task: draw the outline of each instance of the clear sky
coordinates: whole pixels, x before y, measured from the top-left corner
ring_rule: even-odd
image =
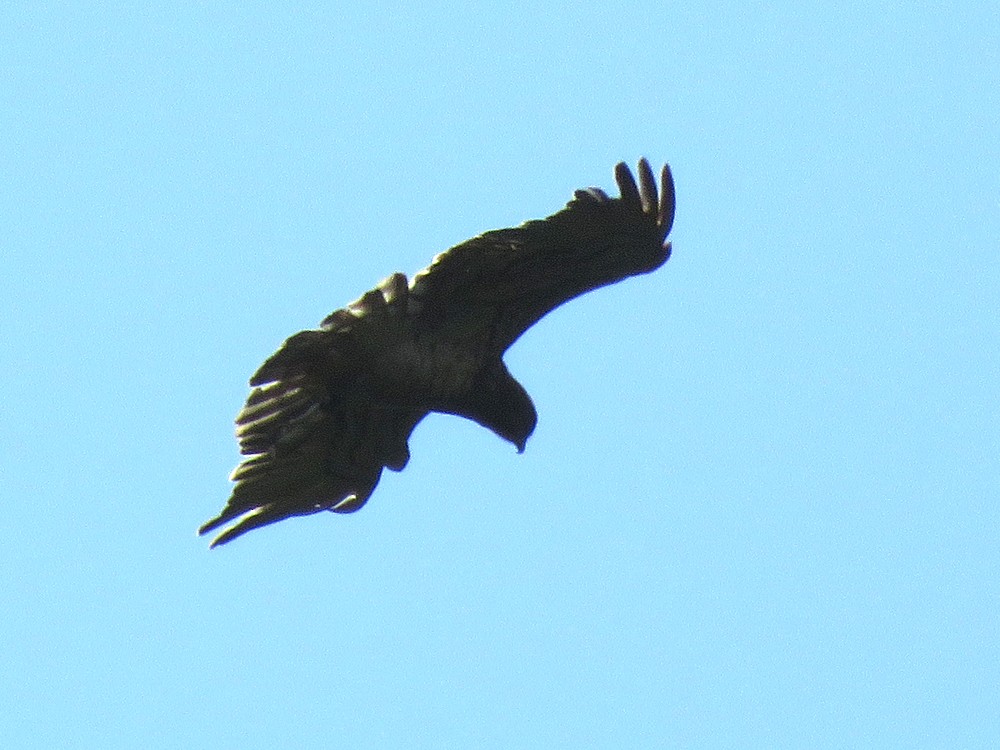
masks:
[[[0,241],[6,282],[0,300],[0,582],[0,746],[7,748],[492,748],[997,747],[1000,741],[1000,28],[996,3],[433,3],[302,3],[4,3],[0,11]],[[482,231],[552,214],[581,186],[614,187],[612,165],[643,156],[673,165],[679,199],[672,259],[659,272],[593,293],[553,312],[515,345],[506,360],[536,401],[541,421],[524,455],[470,421],[433,415],[415,431],[409,468],[388,473],[362,512],[287,520],[212,552],[194,530],[223,507],[237,453],[231,427],[251,373],[288,335],[315,324],[393,271],[417,272],[438,252]]]

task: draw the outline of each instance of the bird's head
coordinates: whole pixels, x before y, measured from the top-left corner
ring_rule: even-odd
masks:
[[[514,445],[521,454],[524,450],[528,439],[533,432],[537,423],[537,412],[530,397],[524,388],[510,374],[501,362],[500,367],[489,371],[485,376],[480,377],[463,414]]]
[[[512,443],[517,449],[518,453],[523,453],[528,439],[535,429],[537,422],[537,412],[530,398],[525,391],[523,399],[511,400],[507,402],[510,409],[504,414],[502,419],[491,429],[502,438]]]

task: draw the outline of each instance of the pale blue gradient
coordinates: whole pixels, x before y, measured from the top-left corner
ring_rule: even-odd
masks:
[[[1000,41],[995,3],[790,3],[366,4],[344,11],[312,3],[5,3],[0,10],[0,239],[5,281],[0,307],[0,581],[0,748],[986,748],[1000,746]],[[553,213],[581,186],[612,187],[615,161],[671,162],[679,194],[673,258],[660,272],[582,297],[543,320],[509,351],[508,364],[534,397],[541,421],[523,456],[476,424],[436,415],[417,428],[407,471],[389,473],[361,513],[287,520],[211,552],[194,530],[223,507],[237,453],[231,429],[251,372],[284,340],[399,270],[412,275],[441,250],[485,230]]]

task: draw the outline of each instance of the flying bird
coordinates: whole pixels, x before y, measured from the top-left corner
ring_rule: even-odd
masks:
[[[514,445],[520,454],[536,425],[537,414],[530,396],[504,365],[503,354],[530,326],[559,305],[591,290],[660,268],[671,254],[668,238],[675,212],[674,184],[668,165],[662,168],[660,190],[645,158],[638,163],[638,184],[624,162],[614,168],[621,197],[613,199],[597,187],[576,191],[572,200],[555,215],[513,228],[489,231],[440,254],[411,280],[397,272],[352,303],[328,316],[317,329],[301,331],[288,339],[250,378],[251,393],[235,421],[242,461],[232,474],[233,492],[222,512],[199,529],[201,535],[233,523],[210,544],[222,545],[251,530],[293,516],[329,511],[346,514],[360,509],[370,497],[385,467],[400,472],[409,460],[408,438],[418,423],[432,410],[471,419]]]

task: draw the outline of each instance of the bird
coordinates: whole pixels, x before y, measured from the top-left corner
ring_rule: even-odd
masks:
[[[675,187],[669,165],[662,167],[659,189],[647,159],[638,161],[638,183],[626,163],[617,163],[614,173],[621,197],[613,198],[599,188],[578,189],[563,209],[545,219],[529,221],[518,227],[489,231],[439,254],[409,281],[404,273],[394,273],[355,301],[327,316],[318,327],[292,335],[250,378],[251,392],[236,419],[236,434],[243,459],[231,475],[232,493],[220,514],[199,528],[200,536],[228,525],[211,543],[210,548],[225,544],[254,529],[292,517],[327,511],[350,514],[365,505],[386,468],[401,472],[410,458],[408,439],[419,422],[432,411],[471,419],[522,451],[537,422],[537,410],[525,389],[508,371],[502,355],[524,332],[554,308],[589,291],[659,269],[671,255],[670,233],[675,215]]]

